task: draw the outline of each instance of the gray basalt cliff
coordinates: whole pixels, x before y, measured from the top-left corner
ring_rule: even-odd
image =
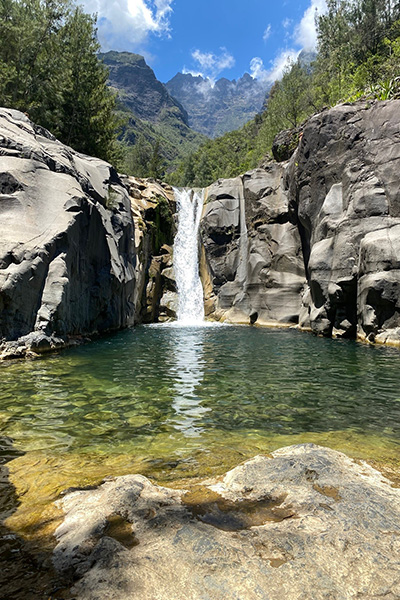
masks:
[[[121,328],[134,323],[135,315],[133,296],[135,288],[135,265],[136,259],[133,222],[128,194],[114,169],[103,161],[77,153],[57,141],[49,132],[31,123],[25,115],[14,110],[0,109],[0,312],[0,337],[3,354],[19,356],[30,350],[43,351],[66,344],[74,337]]]
[[[289,324],[298,323],[300,327],[324,336],[357,337],[364,340],[400,345],[400,101],[340,105],[316,115],[306,123],[298,146],[290,160],[280,163],[273,162],[233,180],[220,180],[208,188],[201,227],[204,250],[201,270],[206,294],[207,313],[212,318],[238,322]]]
[[[171,262],[167,243],[172,244],[174,203],[172,189],[165,184],[120,176],[104,161],[80,154],[56,140],[49,132],[31,122],[26,115],[14,110],[0,108],[0,358],[17,357],[32,353],[41,353],[78,342],[90,335],[127,327],[146,318],[148,289],[152,283],[152,262],[159,253],[159,272]],[[164,291],[164,279],[159,275],[155,297],[157,317],[164,315],[158,305]]]
[[[285,178],[287,167],[273,163],[265,169],[259,169],[230,180],[220,180],[208,188],[201,225],[201,235],[205,250],[205,258],[202,263],[203,280],[208,278],[206,309],[209,316],[234,322],[266,324],[276,322],[282,324],[297,323],[301,304],[301,293],[305,284],[305,275],[300,236],[297,225],[297,217],[289,203],[289,196]]]

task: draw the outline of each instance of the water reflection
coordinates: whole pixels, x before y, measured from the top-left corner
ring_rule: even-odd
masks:
[[[171,362],[170,369],[174,380],[173,387],[174,398],[172,403],[172,407],[175,413],[170,421],[175,429],[187,437],[198,437],[205,430],[201,423],[203,415],[211,409],[203,407],[199,393],[203,380],[206,361],[204,355],[204,341],[205,329],[201,328],[176,327],[172,329],[170,358]]]

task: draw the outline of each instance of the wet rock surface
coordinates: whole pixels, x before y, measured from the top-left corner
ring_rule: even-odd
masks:
[[[341,453],[309,444],[283,448],[268,456],[257,456],[229,472],[217,481],[208,481],[189,490],[174,490],[154,485],[143,476],[135,475],[108,480],[95,490],[84,490],[71,492],[61,501],[66,518],[56,533],[58,542],[53,559],[58,572],[75,579],[71,592],[76,599],[127,599],[222,600],[226,598],[280,600],[338,599],[362,598],[368,600],[384,597],[393,600],[400,596],[400,491],[378,472],[365,464],[357,464]]]

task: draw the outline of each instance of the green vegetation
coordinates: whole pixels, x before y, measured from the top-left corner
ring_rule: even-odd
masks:
[[[167,88],[157,78],[142,56],[126,52],[110,51],[99,55],[99,58],[109,70],[109,85],[117,95],[117,113],[123,124],[119,137],[124,158],[120,168],[126,173],[141,177],[163,177],[164,173],[175,169],[177,165],[184,157],[198,149],[207,138],[189,128],[187,113],[177,100],[169,95]]]
[[[154,216],[153,238],[152,245],[155,254],[159,254],[161,247],[165,244],[172,245],[174,238],[174,223],[171,208],[167,199],[161,196],[157,196],[157,205],[155,209]]]
[[[270,152],[274,138],[279,131],[297,127],[307,118],[325,106],[331,106],[344,101],[352,102],[361,99],[372,99],[385,100],[400,97],[400,2],[389,0],[327,0],[328,9],[326,14],[317,17],[318,53],[312,65],[304,64],[301,54],[298,61],[288,65],[281,80],[272,87],[264,112],[240,129],[206,143],[196,152],[188,156],[168,178],[173,185],[203,187],[222,177],[233,177],[256,166]]]
[[[381,93],[386,88],[392,88],[392,97],[399,92],[398,78],[400,71],[400,2],[391,0],[328,0],[328,12],[318,19],[318,32],[319,50],[313,82],[313,91],[316,103],[332,105],[343,100],[369,96],[381,99],[389,98],[390,94]]]
[[[164,109],[157,122],[152,122],[138,118],[128,107],[124,106],[119,101],[117,115],[124,123],[120,137],[120,145],[123,156],[121,170],[127,174],[139,177],[148,177],[165,178],[165,174],[177,168],[183,158],[198,150],[207,138],[191,129],[186,125],[174,114],[176,109],[172,108]]]
[[[118,120],[114,112],[115,104],[114,94],[106,86],[108,71],[98,60],[99,45],[96,36],[96,18],[86,14],[70,0],[0,0],[0,104],[26,112],[32,120],[47,128],[63,142],[82,152],[115,162],[118,154],[116,135]]]

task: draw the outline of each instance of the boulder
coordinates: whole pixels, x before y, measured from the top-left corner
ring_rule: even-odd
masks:
[[[136,256],[133,225],[129,196],[118,175],[112,167],[104,161],[83,155],[60,143],[47,131],[35,125],[23,114],[15,110],[0,109],[0,225],[2,233],[0,241],[0,337],[3,356],[22,355],[31,350],[44,351],[67,344],[75,337],[122,328],[133,324],[135,318],[134,301]]]
[[[400,491],[378,472],[364,463],[359,464],[338,452],[310,444],[282,448],[269,456],[258,456],[235,468],[217,481],[209,481],[186,490],[160,487],[139,474],[106,480],[98,489],[73,491],[60,502],[66,517],[56,532],[58,543],[53,556],[54,565],[64,577],[76,581],[70,593],[78,600],[132,600],[136,599],[213,600],[239,599],[244,600],[313,600],[362,598],[366,600],[385,598],[394,600],[400,596]]]

